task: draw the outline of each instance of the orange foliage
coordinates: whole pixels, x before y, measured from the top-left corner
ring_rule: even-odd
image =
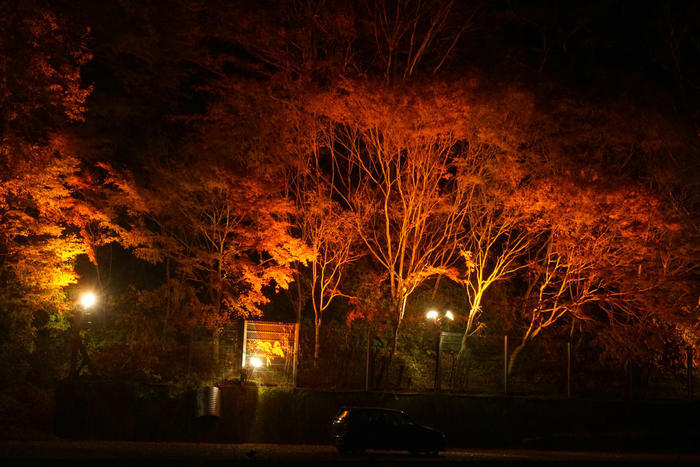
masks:
[[[112,172],[108,182],[115,191],[114,202],[124,206],[129,214],[129,227],[121,232],[121,242],[142,258],[156,262],[168,257],[178,273],[203,293],[202,302],[206,311],[200,319],[209,327],[218,327],[232,317],[260,316],[260,305],[269,302],[264,290],[269,286],[275,290],[286,289],[293,278],[292,264],[297,261],[305,263],[312,258],[312,254],[302,241],[292,236],[286,219],[291,205],[275,194],[274,185],[264,181],[235,176],[223,168],[207,165],[173,170],[157,169],[151,175],[153,188],[140,187],[127,177]]]
[[[284,358],[286,354],[290,352],[289,342],[280,343],[280,341],[255,341],[255,345],[250,345],[248,352],[252,355],[265,358],[268,367],[271,363],[271,360],[275,358]]]
[[[79,234],[84,217],[76,194],[81,188],[81,165],[71,141],[65,136],[68,123],[83,119],[85,101],[92,88],[81,87],[80,68],[91,56],[86,47],[86,34],[74,34],[65,20],[46,7],[30,2],[9,1],[0,5],[0,53],[3,57],[0,85],[0,120],[3,124],[0,140],[0,269],[10,271],[12,280],[4,283],[2,298],[30,308],[63,310],[67,308],[63,294],[64,287],[77,281],[72,262],[78,255],[88,251]]]

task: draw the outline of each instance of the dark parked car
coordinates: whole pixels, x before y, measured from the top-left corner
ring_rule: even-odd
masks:
[[[406,413],[396,410],[380,408],[356,407],[343,407],[333,419],[331,430],[332,442],[341,453],[360,453],[367,449],[378,449],[407,450],[414,454],[423,453],[435,455],[445,447],[445,436],[437,430],[416,424]]]

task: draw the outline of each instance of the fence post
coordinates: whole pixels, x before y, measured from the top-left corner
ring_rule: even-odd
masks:
[[[246,370],[247,372],[246,363],[246,355],[247,333],[247,320],[244,320],[243,323],[244,330],[243,331],[243,341],[241,369],[241,377],[242,383],[246,378]]]
[[[440,347],[442,336],[441,331],[438,331],[437,343],[436,348],[436,355],[435,372],[434,391],[436,392],[440,391]]]
[[[567,380],[566,393],[568,398],[571,398],[572,393],[571,389],[572,367],[572,360],[571,343],[569,340],[567,343]]]
[[[368,324],[367,331],[367,336],[366,334],[367,340],[366,350],[365,379],[365,391],[369,391],[370,385],[370,352],[371,348],[370,337],[370,329]]]
[[[294,351],[293,360],[292,388],[297,388],[297,374],[298,356],[299,338],[300,328],[300,324],[298,321],[295,325]]]
[[[508,337],[506,334],[504,337],[504,391],[505,395],[508,395]]]
[[[687,390],[689,399],[693,399],[694,395],[693,380],[693,347],[688,345],[687,352]]]

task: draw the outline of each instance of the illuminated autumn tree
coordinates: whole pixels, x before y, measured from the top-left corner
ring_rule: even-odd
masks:
[[[566,318],[570,321],[581,319],[587,319],[583,309],[586,305],[603,301],[606,281],[601,262],[612,258],[605,258],[606,254],[611,253],[609,239],[605,235],[589,242],[580,243],[557,237],[559,232],[553,232],[541,247],[540,256],[531,263],[527,288],[523,296],[523,313],[530,318],[520,342],[509,355],[508,371],[511,372],[519,354],[527,344],[538,336],[545,328],[557,324],[560,319]]]
[[[454,255],[463,236],[462,224],[470,190],[452,175],[458,166],[462,150],[455,138],[439,121],[434,121],[420,105],[428,102],[406,103],[396,90],[380,88],[382,100],[372,97],[369,89],[360,89],[342,104],[336,99],[327,111],[337,122],[338,143],[342,150],[336,151],[337,187],[355,221],[358,234],[369,254],[386,274],[394,322],[391,356],[395,351],[408,297],[428,278],[445,273],[454,260]],[[401,115],[412,116],[402,120]]]
[[[344,210],[341,204],[334,199],[336,191],[334,170],[324,170],[323,165],[332,161],[334,152],[333,135],[327,126],[317,124],[311,127],[305,138],[308,143],[302,146],[308,148],[309,153],[300,155],[299,160],[306,161],[301,167],[291,168],[296,172],[292,182],[296,209],[293,217],[304,241],[311,250],[314,258],[310,260],[309,283],[311,303],[314,314],[314,367],[317,367],[320,348],[320,330],[323,320],[323,314],[335,298],[345,296],[340,287],[347,267],[356,257],[352,250],[357,240],[357,235],[351,213]],[[324,159],[322,152],[328,153]]]
[[[167,258],[184,279],[198,290],[204,311],[200,319],[202,324],[213,331],[215,355],[218,355],[217,343],[223,325],[232,317],[260,316],[260,306],[269,301],[263,288],[271,286],[278,290],[287,288],[292,278],[292,262],[306,263],[313,256],[300,240],[291,236],[286,219],[291,207],[288,202],[278,197],[274,189],[262,181],[233,175],[224,169],[207,165],[173,170],[160,169],[154,172],[153,188],[139,187],[126,177],[114,177],[109,181],[124,195],[133,220],[132,228],[125,232],[122,241],[144,259],[157,262]]]
[[[87,48],[87,32],[47,6],[33,2],[8,1],[0,5],[0,153],[0,303],[0,315],[2,332],[1,361],[10,366],[1,370],[9,381],[24,374],[28,357],[35,348],[36,330],[46,324],[49,315],[58,316],[72,308],[66,297],[64,287],[77,281],[73,265],[76,256],[87,250],[79,234],[84,221],[76,195],[82,182],[82,168],[73,139],[68,136],[71,124],[83,119],[86,99],[91,90],[81,84],[80,70],[91,56]]]
[[[91,91],[80,86],[80,68],[91,57],[86,48],[86,31],[76,34],[67,21],[50,10],[42,8],[32,2],[6,2],[2,8],[0,51],[2,55],[3,78],[0,82],[0,198],[2,222],[0,244],[3,251],[2,266],[17,270],[17,278],[34,289],[26,302],[39,306],[42,301],[58,299],[63,287],[76,279],[70,263],[84,249],[76,233],[80,226],[78,204],[73,196],[81,182],[80,163],[71,140],[66,133],[69,123],[82,120],[85,109],[84,102]]]
[[[345,106],[323,96],[321,106],[328,105],[335,108],[318,111],[318,89],[330,89],[344,77],[374,68],[378,57],[386,82],[394,76],[412,77],[425,62],[433,73],[441,68],[465,30],[470,27],[473,10],[455,7],[451,1],[421,2],[377,2],[361,5],[333,5],[311,2],[282,2],[275,10],[274,21],[262,11],[256,14],[228,8],[207,33],[245,49],[246,56],[232,51],[214,54],[206,65],[220,71],[221,78],[207,89],[217,96],[218,102],[209,110],[208,121],[215,130],[206,141],[210,148],[233,139],[240,140],[253,156],[244,160],[259,162],[258,155],[266,158],[286,147],[290,154],[301,154],[295,147],[289,148],[286,136],[295,119],[285,122],[286,110],[270,113],[269,118],[242,118],[251,102],[261,103],[252,114],[256,116],[272,102],[290,104],[332,122],[332,131],[338,132],[335,140],[345,144],[343,168],[363,176],[357,187],[330,187],[353,205],[351,217],[361,216],[375,225],[362,227],[365,247],[371,246],[372,254],[390,274],[389,283],[396,316],[394,347],[405,309],[406,299],[426,278],[444,271],[456,248],[453,227],[458,224],[459,212],[448,213],[452,187],[440,186],[450,178],[449,169],[457,141],[444,126],[437,133],[431,119],[445,108],[425,102],[405,106],[405,112],[422,114],[416,132],[406,120],[394,126],[390,122],[396,111],[393,105],[401,101],[401,90],[354,89],[352,94],[366,100]],[[386,228],[381,228],[381,215],[369,216],[355,189],[360,186],[366,189],[370,204],[374,202],[369,191],[394,190],[385,198],[396,204],[386,208]],[[250,130],[243,138],[231,137],[249,124],[259,129],[261,122],[275,122],[274,138],[260,138],[252,145]],[[368,168],[361,159],[368,154],[370,159],[385,160],[386,167],[395,172],[377,185],[372,179],[375,168]],[[232,63],[240,70],[248,70],[255,79],[239,76],[229,80],[230,73],[221,66]],[[390,97],[391,102],[383,102],[372,95],[377,91]],[[432,95],[443,104],[451,99],[436,92]],[[332,257],[331,263],[344,262],[344,254]],[[463,193],[460,187],[454,196],[458,206]],[[448,227],[441,234],[438,227],[446,219]],[[334,251],[346,251],[342,245],[333,245]],[[410,193],[402,193],[397,184],[402,184]],[[266,91],[259,89],[263,82],[270,84]],[[370,238],[377,234],[386,236],[384,240]],[[320,313],[316,311],[316,324],[320,327]],[[223,152],[229,151],[231,144],[223,144]],[[399,202],[404,202],[404,213],[400,213]],[[329,143],[326,150],[332,150],[335,143]],[[340,174],[338,180],[350,180]],[[297,308],[302,303],[298,295]]]
[[[455,2],[451,0],[435,0],[426,2],[407,0],[377,0],[366,3],[369,15],[368,28],[375,40],[377,56],[382,65],[384,77],[388,81],[397,77],[407,79],[413,76],[421,62],[425,62],[434,74],[442,67],[463,34],[471,27],[476,10],[462,5],[455,6]]]
[[[466,351],[467,338],[479,329],[475,325],[482,311],[482,304],[486,290],[495,283],[509,278],[523,266],[518,260],[528,249],[531,240],[528,233],[520,224],[522,218],[520,214],[509,210],[497,201],[483,199],[470,204],[467,217],[467,237],[461,248],[460,253],[464,261],[464,271],[462,276],[453,277],[465,290],[469,305],[460,350],[460,356]]]
[[[661,270],[661,258],[670,246],[664,238],[670,227],[667,214],[662,213],[658,196],[644,187],[630,182],[623,177],[607,174],[600,180],[590,168],[580,170],[577,175],[569,174],[533,183],[519,193],[522,210],[534,215],[524,227],[538,237],[528,255],[525,286],[521,298],[521,308],[517,314],[523,321],[524,327],[520,342],[509,356],[509,372],[513,369],[519,353],[547,328],[567,323],[573,331],[575,323],[602,322],[601,315],[605,317],[608,326],[628,325],[645,326],[643,316],[649,313],[659,316],[664,310],[649,301],[663,281],[657,280]]]

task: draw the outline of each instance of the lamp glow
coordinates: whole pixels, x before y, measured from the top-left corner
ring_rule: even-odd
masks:
[[[261,367],[263,364],[261,359],[257,357],[251,357],[250,359],[250,363],[252,367],[257,368]]]
[[[438,312],[434,310],[429,310],[426,315],[427,319],[436,320],[438,317]]]
[[[448,310],[445,314],[445,317],[450,320],[454,320],[454,316],[452,312]]]
[[[96,303],[97,299],[94,293],[86,293],[81,296],[81,297],[80,301],[83,307],[86,309],[91,307]]]

